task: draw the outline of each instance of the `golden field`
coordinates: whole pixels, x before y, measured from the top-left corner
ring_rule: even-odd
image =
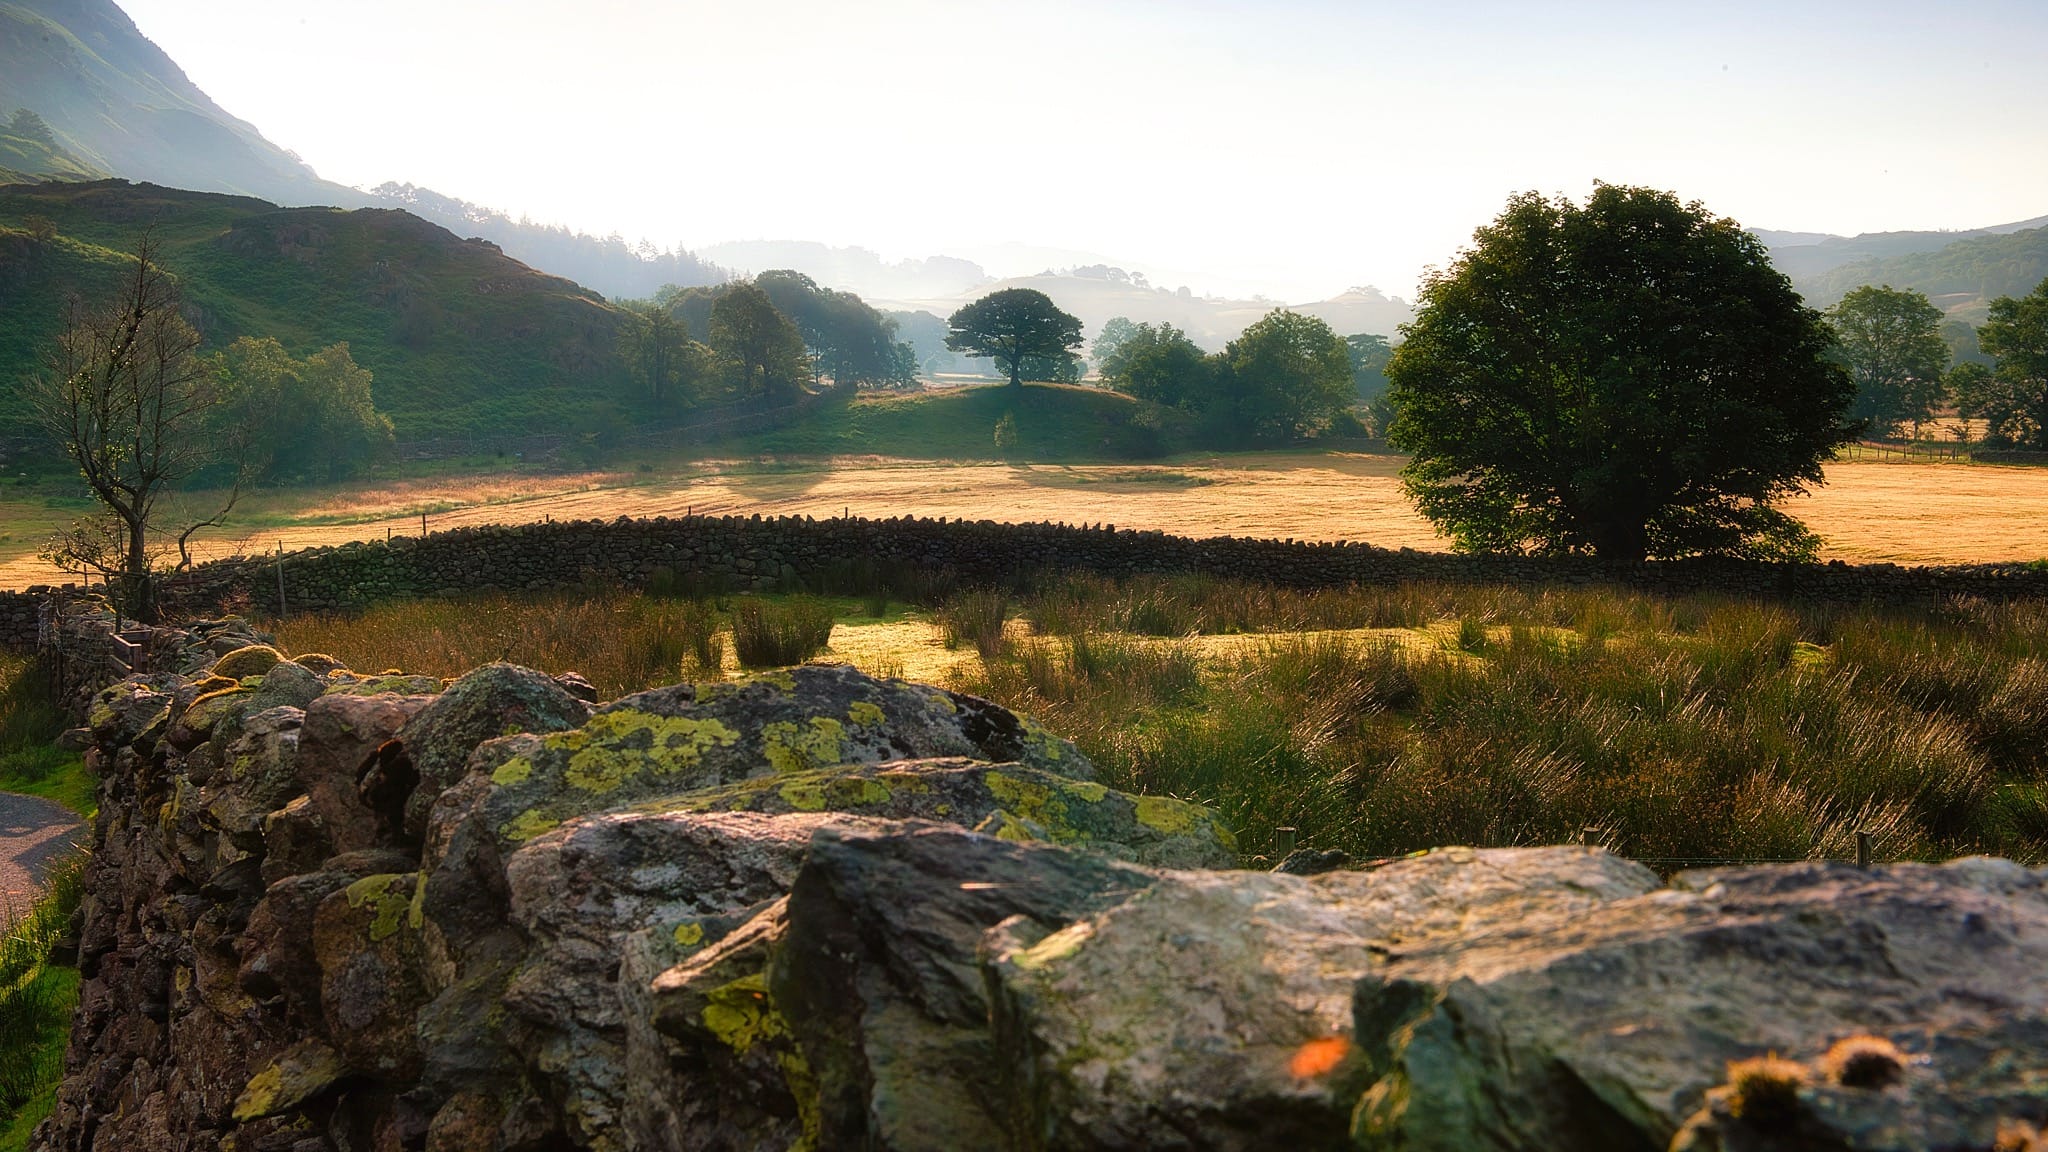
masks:
[[[651,472],[444,476],[340,487],[261,492],[226,529],[201,537],[195,552],[201,559],[419,533],[422,510],[432,531],[477,524],[566,519],[734,514],[888,517],[903,514],[1012,521],[1102,522],[1195,536],[1226,535],[1369,542],[1387,547],[1442,548],[1446,545],[1404,499],[1397,480],[1401,458],[1383,455],[1258,453],[1180,458],[1170,463],[1085,465],[961,463],[858,457],[803,461],[729,461]],[[2048,469],[1965,464],[1842,462],[1828,468],[1828,485],[1789,507],[1826,539],[1826,558],[1911,564],[2028,560],[2048,557]],[[61,578],[33,554],[58,518],[48,501],[30,501],[0,493],[0,587],[17,588]]]

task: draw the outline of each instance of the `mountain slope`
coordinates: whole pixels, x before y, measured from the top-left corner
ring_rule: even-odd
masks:
[[[1823,234],[1775,232],[1761,229],[1753,230],[1769,247],[1774,266],[1795,280],[1819,277],[1850,264],[1937,252],[1962,240],[2011,234],[2048,225],[2048,215],[2027,220],[1961,231],[1905,231],[1861,234],[1853,237]]]
[[[1816,275],[1794,278],[1795,285],[1816,308],[1829,306],[1857,287],[1872,284],[1922,291],[1953,317],[1981,322],[1991,300],[2001,296],[2021,296],[2048,278],[2048,226],[2001,233],[1989,232],[1951,242],[1937,250],[1858,260]]]
[[[375,372],[375,403],[392,417],[400,437],[563,430],[613,402],[621,372],[617,349],[621,314],[595,293],[512,260],[487,241],[464,240],[400,210],[283,208],[256,199],[104,181],[0,188],[0,274],[0,421],[20,422],[20,387],[74,292],[89,298],[106,289],[129,260],[141,230],[154,227],[164,263],[183,284],[188,311],[210,348],[243,336],[274,336],[295,356],[346,340],[356,361]],[[34,216],[54,222],[57,236],[39,240],[23,227]]]
[[[358,205],[366,201],[362,193],[321,180],[309,167],[215,103],[110,0],[0,0],[0,115],[22,106],[37,111],[55,132],[63,149],[97,170],[171,186],[253,195],[281,203]]]

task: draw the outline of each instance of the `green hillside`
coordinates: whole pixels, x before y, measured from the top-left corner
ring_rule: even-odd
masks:
[[[1857,287],[1872,284],[1922,291],[1952,316],[1973,321],[1981,320],[1992,298],[2024,295],[2048,277],[2048,226],[2005,234],[1965,238],[1934,251],[1857,261],[1816,276],[1795,278],[1795,284],[1812,305],[1826,308]]]
[[[44,180],[88,180],[106,177],[107,172],[70,154],[54,140],[12,133],[4,121],[0,121],[0,184],[36,182]]]
[[[229,114],[189,80],[180,67],[143,35],[113,0],[0,0],[0,117],[25,106],[46,121],[59,147],[95,171],[181,187],[253,195],[288,204],[364,204],[367,196],[323,180],[290,153],[265,139],[252,125]]]
[[[866,394],[849,405],[826,407],[802,424],[747,438],[731,447],[750,451],[814,455],[864,454],[961,460],[1014,458],[1042,461],[1152,458],[1189,447],[1184,415],[1098,388],[1050,384],[1026,384],[1020,391],[1003,384],[904,395]],[[995,427],[1006,414],[1013,419],[1017,439],[1007,451],[997,449]]]
[[[356,361],[374,373],[376,406],[391,416],[401,438],[481,432],[510,434],[562,430],[611,402],[621,381],[617,334],[622,315],[597,294],[509,259],[490,243],[464,239],[398,210],[283,209],[255,199],[103,181],[0,187],[0,367],[0,424],[21,422],[20,388],[74,293],[90,298],[112,284],[144,228],[155,228],[164,263],[182,282],[189,314],[210,348],[244,336],[273,336],[297,357],[346,340]],[[37,216],[54,224],[57,236],[43,241],[28,233]]]

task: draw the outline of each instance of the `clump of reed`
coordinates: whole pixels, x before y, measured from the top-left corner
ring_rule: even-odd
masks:
[[[969,642],[984,659],[992,659],[1006,650],[1005,624],[1009,601],[1002,592],[991,589],[971,589],[953,594],[943,603],[934,615],[947,648],[955,648]]]
[[[800,664],[820,654],[829,644],[835,618],[830,605],[804,596],[777,600],[749,597],[734,601],[731,616],[734,650],[743,667],[768,668]]]

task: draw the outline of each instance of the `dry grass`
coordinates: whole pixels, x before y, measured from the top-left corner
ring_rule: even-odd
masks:
[[[1196,536],[1231,535],[1318,540],[1362,540],[1389,547],[1443,548],[1445,544],[1398,490],[1399,457],[1341,454],[1216,454],[1160,466],[956,464],[871,458],[801,461],[775,465],[715,462],[648,473],[581,473],[556,477],[491,474],[400,481],[353,489],[280,490],[261,494],[241,521],[199,543],[201,556],[270,551],[418,533],[418,510],[431,509],[431,528],[585,518],[701,514],[913,515],[1114,524]],[[1827,558],[1923,563],[2037,559],[2048,555],[2048,468],[1846,463],[1829,467],[1830,485],[1789,507],[1827,540]],[[0,587],[20,587],[52,578],[33,552],[55,522],[42,494],[17,497],[0,489],[0,522],[26,526],[0,543]]]
[[[1254,855],[1270,850],[1276,826],[1298,827],[1302,844],[1376,858],[1448,843],[1495,845],[1591,840],[1674,869],[1692,860],[1847,858],[1865,830],[1883,858],[1935,858],[1976,851],[2048,860],[2048,605],[1963,602],[1928,611],[1805,608],[1716,597],[1669,597],[1609,589],[1407,586],[1306,593],[1224,581],[1068,579],[1023,595],[988,657],[945,645],[944,629],[922,612],[866,617],[861,598],[819,599],[836,617],[825,656],[877,673],[953,684],[1032,714],[1077,742],[1119,788],[1195,798],[1218,807]],[[712,672],[690,649],[707,635],[722,636],[730,615],[709,605],[612,593],[480,597],[387,606],[352,619],[293,619],[276,627],[287,649],[329,651],[354,664],[453,675],[487,659],[507,659],[553,672],[582,671],[608,696]],[[987,605],[954,605],[935,615],[987,621]]]

